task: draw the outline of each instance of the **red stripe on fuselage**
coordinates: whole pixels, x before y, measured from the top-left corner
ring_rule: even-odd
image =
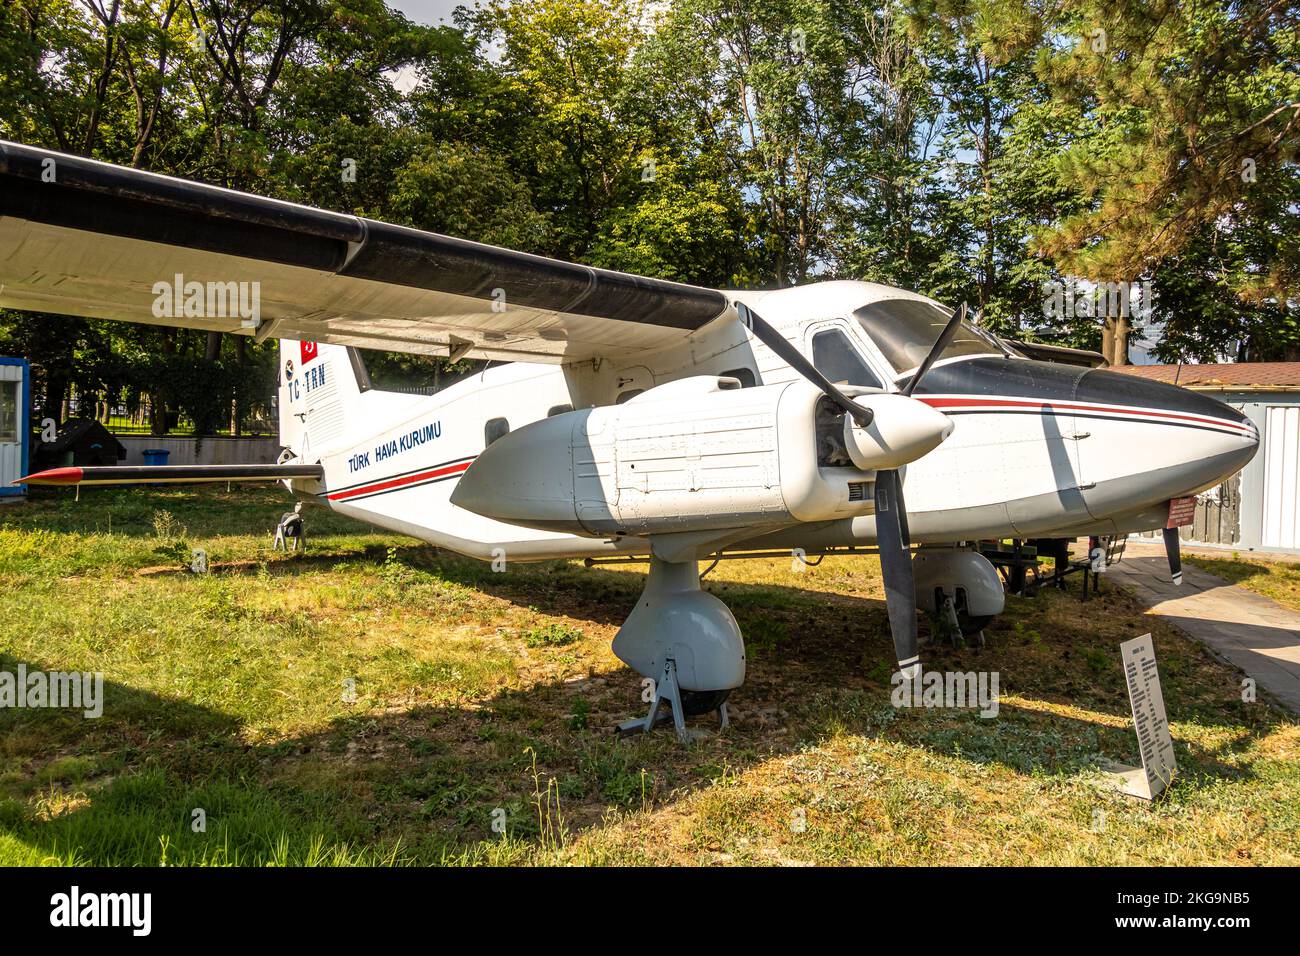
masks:
[[[345,500],[364,495],[393,490],[409,485],[464,472],[471,465],[470,460],[451,465],[435,468],[352,488],[326,495],[329,500]]]
[[[936,409],[981,408],[1032,408],[1115,414],[1195,422],[1233,429],[1249,435],[1252,431],[1249,427],[1228,420],[1129,407],[1101,405],[1087,405],[1041,400],[988,399],[957,397],[935,397],[913,396]]]

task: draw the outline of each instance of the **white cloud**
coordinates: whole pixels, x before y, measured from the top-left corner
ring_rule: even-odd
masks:
[[[389,7],[402,13],[413,22],[436,25],[442,22],[451,23],[451,13],[459,6],[474,6],[473,0],[411,0],[385,0]]]

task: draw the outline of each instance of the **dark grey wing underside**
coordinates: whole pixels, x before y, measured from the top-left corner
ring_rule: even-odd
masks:
[[[251,334],[255,329],[244,314],[158,315],[158,285],[256,283],[262,334],[404,351],[554,361],[634,353],[669,346],[730,311],[729,299],[718,291],[565,262],[0,141],[0,306]]]

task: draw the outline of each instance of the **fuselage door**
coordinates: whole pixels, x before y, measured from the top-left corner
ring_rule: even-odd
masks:
[[[1095,480],[1089,475],[1087,467],[1088,452],[1092,438],[1091,420],[1076,409],[1069,414],[1060,414],[1062,437],[1072,465],[1075,479],[1074,486],[1083,497],[1086,506],[1089,500],[1088,491],[1095,486]]]

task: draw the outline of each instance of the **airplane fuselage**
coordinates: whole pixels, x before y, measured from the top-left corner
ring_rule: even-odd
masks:
[[[1259,435],[1247,418],[1224,404],[1185,390],[1102,370],[1034,361],[1004,351],[990,338],[983,348],[971,334],[957,352],[936,364],[914,396],[952,418],[955,427],[946,442],[903,470],[912,541],[923,544],[990,538],[1112,534],[1164,526],[1169,500],[1210,488],[1243,467],[1255,451]],[[677,347],[627,362],[590,361],[564,366],[513,363],[491,367],[425,397],[368,390],[349,395],[348,367],[338,360],[312,389],[280,387],[281,415],[304,423],[300,436],[287,442],[302,459],[321,460],[323,481],[294,483],[294,491],[315,496],[339,512],[478,558],[523,560],[648,553],[649,539],[635,534],[593,536],[524,527],[475,513],[451,502],[452,490],[491,441],[551,415],[627,401],[658,386],[696,376],[726,376],[750,387],[795,382],[798,374],[734,321],[705,327]],[[754,306],[833,381],[894,392],[909,377],[908,348],[887,310],[901,303],[930,303],[913,293],[860,282],[829,282],[766,293],[737,293],[734,298]],[[875,516],[862,514],[840,519],[758,529],[732,546],[818,549],[875,542]],[[295,372],[299,379],[318,376],[307,362]],[[323,361],[343,351],[322,347]]]

